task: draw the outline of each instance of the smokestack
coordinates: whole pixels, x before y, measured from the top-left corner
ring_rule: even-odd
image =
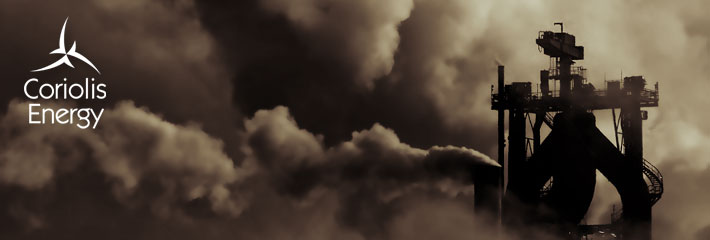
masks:
[[[499,236],[502,231],[502,201],[504,192],[505,182],[505,114],[504,109],[500,108],[498,111],[498,160],[500,167],[498,171],[497,190],[496,194],[498,199],[497,200],[497,210],[495,219],[497,222]],[[499,64],[498,69],[498,95],[499,97],[504,95],[505,84],[504,79],[504,66]]]
[[[498,161],[500,165],[499,185],[499,189],[502,200],[503,189],[504,187],[504,181],[505,163],[504,158],[505,154],[505,113],[502,108],[498,110]],[[504,79],[504,66],[499,64],[498,69],[498,94],[499,98],[504,95],[505,84]]]

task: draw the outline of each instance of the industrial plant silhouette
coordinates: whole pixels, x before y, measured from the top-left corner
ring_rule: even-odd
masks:
[[[632,76],[612,81],[605,81],[606,90],[599,90],[586,81],[586,68],[574,65],[575,61],[584,59],[584,47],[575,45],[575,36],[565,32],[562,23],[554,23],[561,26],[560,32],[541,31],[536,42],[543,52],[550,57],[550,68],[540,71],[538,90],[534,92],[532,82],[515,82],[505,85],[503,65],[498,67],[498,90],[492,94],[492,109],[498,111],[498,150],[499,162],[504,168],[475,173],[477,211],[485,211],[497,217],[505,230],[527,231],[522,229],[542,230],[564,239],[579,239],[594,233],[603,233],[614,239],[651,239],[652,206],[660,199],[663,192],[663,179],[659,171],[643,157],[642,122],[648,117],[641,107],[657,107],[659,102],[658,85],[653,89],[645,89],[646,81],[642,76]],[[600,225],[581,225],[594,195],[597,169],[615,186],[621,199],[622,210],[612,215],[611,223]],[[606,138],[596,126],[596,120],[592,110],[611,109],[615,134],[614,142]],[[508,111],[507,163],[505,160],[505,111]],[[541,128],[546,124],[551,130],[545,138],[541,137]]]

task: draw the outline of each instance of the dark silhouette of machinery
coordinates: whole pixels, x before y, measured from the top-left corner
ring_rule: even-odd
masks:
[[[532,82],[522,82],[504,83],[504,67],[499,65],[498,90],[492,96],[492,109],[498,111],[499,163],[505,167],[496,172],[498,178],[486,186],[481,183],[481,191],[489,190],[488,196],[497,196],[500,202],[492,200],[481,200],[478,206],[491,209],[501,218],[503,226],[517,229],[521,226],[534,226],[570,239],[578,239],[589,232],[606,228],[622,239],[651,239],[651,208],[660,198],[663,192],[662,176],[658,170],[643,158],[642,133],[642,121],[648,117],[641,107],[658,107],[658,84],[653,90],[645,89],[646,81],[642,76],[625,77],[616,81],[605,81],[607,90],[598,90],[586,80],[586,68],[574,66],[575,61],[584,59],[584,47],[576,45],[575,37],[562,30],[558,32],[545,31],[540,33],[535,43],[550,57],[550,69],[540,71],[539,90],[534,93]],[[617,188],[623,207],[621,216],[608,225],[580,225],[593,198],[597,169]],[[611,109],[616,136],[613,144],[596,126],[596,120],[592,110]],[[507,164],[503,161],[505,152],[505,114],[508,110],[508,153]],[[544,139],[541,135],[543,124],[552,129]],[[505,195],[503,189],[506,178],[507,183]],[[616,109],[621,109],[617,118]]]

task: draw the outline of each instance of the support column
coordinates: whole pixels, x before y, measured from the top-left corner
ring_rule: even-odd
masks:
[[[642,119],[640,105],[640,95],[645,85],[645,80],[641,77],[628,77],[624,79],[624,93],[626,93],[623,99],[621,110],[623,136],[624,140],[625,164],[627,171],[627,177],[624,181],[631,186],[630,191],[635,192],[627,199],[622,199],[624,215],[624,223],[623,228],[624,239],[639,240],[646,240],[651,239],[651,204],[647,186],[643,178],[643,152],[642,129]]]
[[[509,133],[508,140],[509,138],[508,159],[508,186],[514,185],[515,186],[522,186],[519,183],[526,181],[525,176],[525,169],[524,165],[526,160],[526,140],[525,136],[526,130],[525,114],[522,108],[515,108],[510,110],[509,115]],[[528,196],[521,196],[524,190],[520,189],[511,189],[509,186],[508,190],[515,194],[517,194],[519,198],[525,198]],[[526,199],[520,199],[524,201]]]

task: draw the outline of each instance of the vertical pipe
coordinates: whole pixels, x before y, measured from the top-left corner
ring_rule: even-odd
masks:
[[[618,135],[619,135],[618,128],[617,120],[615,110],[616,109],[612,107],[611,109],[612,111],[612,117],[614,129],[614,133],[616,145],[617,149],[621,150],[621,148],[619,144],[619,140]]]
[[[498,110],[498,161],[501,167],[500,167],[498,179],[498,209],[496,218],[499,231],[501,231],[502,225],[502,201],[504,192],[505,182],[505,137],[505,108],[501,107]],[[498,66],[498,92],[499,102],[503,102],[505,94],[504,70],[504,66],[500,65],[502,66]]]

